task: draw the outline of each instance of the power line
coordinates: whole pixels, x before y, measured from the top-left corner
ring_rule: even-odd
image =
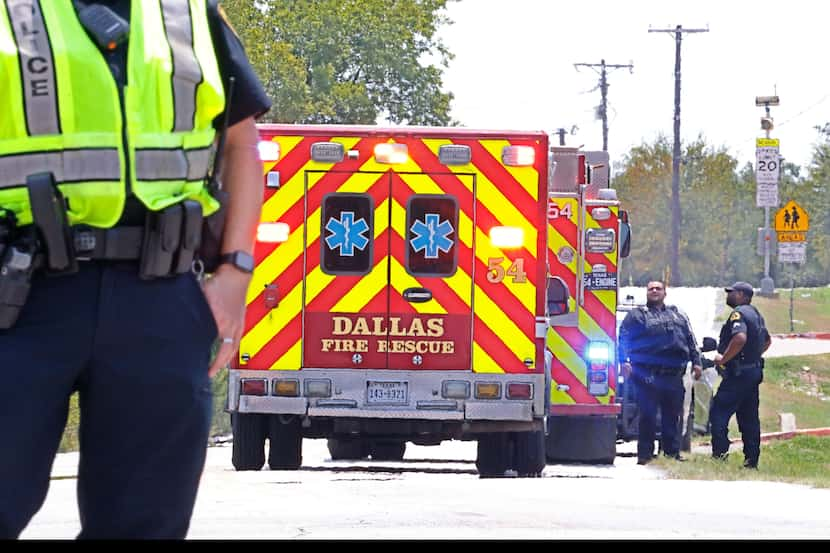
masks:
[[[803,110],[794,116],[783,122],[776,125],[780,127],[798,118],[819,105],[826,101],[830,97],[830,93],[827,94],[815,103],[808,107]]]
[[[599,64],[579,63],[575,63],[574,66],[577,70],[581,67],[588,67],[597,71],[600,75],[600,79],[598,87],[601,91],[601,103],[599,107],[599,113],[603,126],[603,151],[608,151],[608,132],[607,109],[607,94],[609,85],[607,81],[607,70],[610,69],[628,68],[633,73],[633,64],[606,64],[603,58]]]

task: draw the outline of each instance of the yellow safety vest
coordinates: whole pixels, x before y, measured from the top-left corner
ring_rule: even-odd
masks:
[[[200,201],[207,216],[219,207],[204,186],[212,155],[215,133],[212,122],[225,108],[224,92],[208,23],[206,0],[131,1],[127,72],[123,107],[120,101],[117,85],[102,53],[81,26],[70,0],[0,0],[0,207],[14,211],[20,225],[32,222],[25,182],[28,175],[50,171],[67,199],[70,224],[84,224],[106,228],[114,225],[122,213],[126,195],[126,174],[133,192],[149,210],[158,210],[188,198]]]

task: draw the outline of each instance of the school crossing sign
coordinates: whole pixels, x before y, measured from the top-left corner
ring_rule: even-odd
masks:
[[[805,210],[794,201],[790,200],[775,214],[774,227],[777,233],[778,243],[778,261],[784,263],[796,263],[803,264],[806,260],[806,235],[809,228],[809,216]]]
[[[805,210],[794,201],[790,200],[783,208],[779,209],[775,216],[774,228],[778,234],[778,242],[801,242],[806,241],[806,233],[809,229],[809,216]]]

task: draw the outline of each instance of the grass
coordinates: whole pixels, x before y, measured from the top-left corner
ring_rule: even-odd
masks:
[[[762,432],[772,432],[780,430],[777,413],[786,412],[795,414],[797,426],[803,428],[830,427],[830,354],[815,355],[766,359],[765,380],[761,386],[760,409]]]
[[[662,459],[656,460],[655,465],[663,469],[672,478],[716,480],[760,480],[799,483],[819,487],[830,488],[830,437],[799,436],[790,440],[775,441],[762,444],[760,468],[757,472],[742,469],[743,456],[739,445],[733,445],[729,459],[724,463],[711,459],[708,454],[691,453],[684,464]],[[764,383],[760,386],[760,400],[759,415],[762,433],[780,432],[779,413],[794,413],[798,428],[811,428],[830,427],[830,354],[774,358],[766,360]],[[740,439],[734,416],[730,423],[730,439]],[[695,445],[709,444],[710,436],[695,439]]]
[[[752,302],[757,307],[764,317],[768,329],[772,334],[798,332],[830,332],[830,286],[820,288],[796,288],[792,291],[793,307],[792,319],[795,321],[790,325],[790,289],[778,288],[779,298],[768,298],[755,295]]]
[[[819,437],[802,435],[789,440],[783,440],[762,444],[761,454],[758,471],[742,468],[743,456],[740,450],[735,451],[734,446],[726,462],[715,460],[708,455],[700,454],[691,454],[683,464],[662,457],[654,460],[654,465],[666,471],[670,477],[682,479],[701,480],[758,480],[801,484],[830,489],[830,437]]]

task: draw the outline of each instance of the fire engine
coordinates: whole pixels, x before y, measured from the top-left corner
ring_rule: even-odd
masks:
[[[238,470],[260,470],[265,463],[265,440],[271,470],[292,470],[302,465],[302,438],[326,438],[332,459],[400,460],[408,443],[433,446],[450,439],[477,440],[477,466],[480,476],[539,475],[551,453],[577,454],[584,436],[573,437],[560,421],[604,418],[613,406],[615,274],[619,240],[618,205],[607,189],[590,198],[586,169],[552,171],[553,164],[570,169],[589,165],[584,154],[574,153],[562,161],[550,153],[547,133],[442,128],[317,125],[259,125],[265,199],[255,250],[256,267],[248,293],[244,335],[229,374],[228,405],[233,427],[233,465]]]

